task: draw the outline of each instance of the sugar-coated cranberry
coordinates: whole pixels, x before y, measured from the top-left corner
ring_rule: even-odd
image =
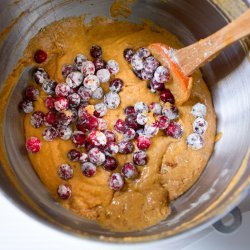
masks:
[[[88,76],[89,75],[94,75],[96,70],[94,65],[93,62],[89,61],[85,61],[87,62],[84,62],[81,68],[81,71],[84,77]]]
[[[150,87],[156,91],[163,91],[165,88],[165,84],[162,82],[158,82],[154,79],[153,78],[150,82]]]
[[[60,199],[65,200],[69,199],[71,197],[72,191],[70,186],[66,184],[62,184],[58,186],[57,193]]]
[[[72,132],[72,128],[69,126],[61,126],[59,127],[58,128],[58,136],[63,140],[69,140],[71,138]]]
[[[73,162],[75,162],[79,161],[81,156],[82,156],[82,153],[79,151],[75,149],[71,149],[67,154],[68,159]]]
[[[195,104],[192,108],[192,111],[191,112],[193,116],[198,117],[205,117],[207,112],[207,109],[205,105],[201,103],[199,103]]]
[[[88,136],[88,142],[93,145],[98,147],[99,146],[105,146],[107,143],[107,139],[104,133],[97,130],[93,130],[95,131],[90,132]]]
[[[139,128],[136,132],[135,138],[136,140],[139,136],[144,134],[144,130],[142,127],[140,130]]]
[[[181,124],[176,122],[171,122],[168,127],[167,127],[165,131],[167,133],[165,134],[176,139],[180,138],[182,136],[183,132],[183,128]]]
[[[125,115],[127,116],[133,114],[135,114],[135,110],[133,106],[127,106],[124,110]]]
[[[153,79],[153,73],[149,72],[144,69],[142,69],[141,72],[141,76],[142,80],[149,80]]]
[[[143,61],[141,57],[137,54],[134,54],[131,59],[131,65],[134,71],[141,71],[143,68]]]
[[[107,62],[100,58],[95,58],[97,59],[94,59],[93,63],[97,72],[99,70],[101,69],[105,69],[107,64]]]
[[[102,87],[98,87],[94,92],[93,90],[92,97],[94,99],[99,100],[103,98],[104,92]]]
[[[112,142],[116,142],[116,135],[113,131],[109,130],[105,130],[104,133],[107,139],[107,143]]]
[[[152,75],[159,66],[160,65],[156,58],[152,56],[149,57],[144,60],[143,65],[145,71],[151,73]]]
[[[89,162],[86,162],[82,164],[81,170],[83,174],[87,177],[93,177],[96,173],[96,167],[93,163]]]
[[[138,151],[134,153],[133,156],[133,160],[134,164],[138,165],[139,166],[143,166],[147,164],[148,158],[146,152],[142,151]]]
[[[188,146],[189,147],[194,150],[198,150],[204,147],[204,140],[202,136],[196,133],[193,133],[191,134],[187,137],[186,142]]]
[[[158,82],[163,82],[163,83],[168,81],[170,78],[170,74],[167,68],[163,66],[159,66],[156,70],[154,74],[154,79]]]
[[[123,140],[119,142],[118,145],[119,149],[119,153],[124,154],[128,154],[133,152],[134,148],[134,146],[131,141],[127,141]]]
[[[117,160],[113,157],[111,156],[107,156],[103,166],[104,169],[108,171],[114,171],[118,166]]]
[[[123,55],[125,59],[127,62],[131,62],[131,60],[134,54],[134,50],[132,48],[128,48],[123,51]]]
[[[69,106],[69,102],[67,98],[65,97],[57,97],[54,104],[55,105],[55,109],[58,111],[62,111],[67,110]]]
[[[109,71],[110,71],[111,75],[114,75],[118,73],[120,69],[119,67],[119,63],[118,65],[117,61],[113,60],[110,60],[107,62],[107,66],[106,66]]]
[[[113,79],[110,83],[109,86],[110,91],[118,93],[121,91],[124,84],[122,80],[118,78]]]
[[[80,105],[80,107],[78,109],[78,116],[79,120],[86,120],[90,115],[85,108],[85,106],[84,105]]]
[[[75,115],[72,109],[70,111],[68,108],[68,110],[56,113],[56,116],[57,124],[61,126],[67,126],[73,123],[75,119]]]
[[[158,123],[154,123],[150,124],[146,124],[144,128],[144,132],[143,132],[145,136],[150,137],[156,136],[159,131]]]
[[[169,120],[174,120],[178,118],[179,116],[179,112],[178,108],[174,105],[169,103],[166,103],[162,110],[162,114],[167,117],[168,117]]]
[[[93,130],[98,129],[99,124],[98,119],[99,118],[94,117],[96,116],[91,115],[90,114],[86,120],[86,129],[87,127],[88,131],[92,131]]]
[[[115,191],[121,190],[124,185],[124,181],[122,177],[119,173],[113,173],[110,178],[109,184],[111,189]]]
[[[150,147],[151,143],[149,138],[145,136],[141,135],[137,138],[137,145],[138,149],[142,150],[146,150]]]
[[[111,77],[109,70],[107,69],[101,69],[97,71],[96,74],[96,75],[101,83],[107,83],[110,79],[110,75]]]
[[[98,45],[93,45],[90,50],[90,55],[94,58],[100,58],[102,55],[102,48]]]
[[[69,87],[74,89],[75,88],[76,88],[82,84],[83,80],[83,75],[82,73],[77,71],[75,71],[71,72],[68,76],[67,75],[66,82],[69,86]]]
[[[74,93],[73,93],[68,96],[69,106],[70,107],[76,108],[77,107],[80,105],[81,99],[79,95],[80,94]]]
[[[34,110],[34,106],[32,101],[26,99],[24,100],[19,103],[19,107],[20,111],[22,111],[27,114],[30,113],[32,113]]]
[[[74,60],[75,66],[78,70],[81,70],[81,68],[83,65],[83,63],[87,61],[87,57],[86,56],[82,54],[78,54],[75,58]]]
[[[138,172],[136,168],[133,163],[129,162],[127,163],[125,163],[122,168],[121,171],[122,174],[125,178],[130,179],[135,178],[137,176]]]
[[[148,120],[148,116],[144,113],[138,113],[137,116],[136,120],[138,124],[143,125],[145,125],[146,124]]]
[[[131,128],[127,128],[124,132],[123,137],[124,135],[124,140],[128,140],[126,141],[133,140],[135,138],[135,134],[136,134],[135,130]]]
[[[70,89],[69,85],[68,85],[64,83],[60,83],[62,84],[57,84],[57,85],[55,89],[55,94],[59,97],[67,97],[69,94],[71,89]]]
[[[105,155],[112,156],[113,156],[118,153],[119,149],[118,145],[114,142],[108,142],[106,146],[104,147],[104,151]]]
[[[93,75],[88,75],[84,80],[84,82],[83,83],[86,88],[92,90],[90,91],[94,91],[100,86],[100,82],[97,76]]]
[[[60,178],[64,180],[68,180],[72,178],[73,176],[73,168],[68,164],[61,164],[58,169],[58,175]]]
[[[208,125],[207,121],[203,118],[202,117],[198,117],[198,119],[197,117],[193,123],[193,131],[196,133],[201,135],[205,133],[207,129]]]
[[[105,131],[106,130],[108,125],[107,124],[106,120],[101,118],[98,118],[98,130],[103,131]]]
[[[77,70],[76,66],[68,64],[67,64],[63,66],[62,69],[62,74],[65,79],[66,79],[69,74]]]
[[[53,95],[55,93],[55,89],[57,85],[57,82],[53,80],[49,79],[47,80],[45,80],[42,84],[42,88],[45,93],[49,95]]]
[[[39,90],[33,86],[28,86],[25,91],[25,98],[31,101],[36,101],[39,95]]]
[[[160,94],[160,100],[164,102],[164,103],[169,102],[169,103],[173,104],[175,103],[175,99],[173,95],[169,89],[164,89],[166,90],[162,90]]]
[[[82,86],[78,89],[77,94],[79,95],[81,102],[85,103],[86,102],[87,102],[91,99],[92,91],[89,89],[83,86]]]
[[[74,145],[79,148],[82,147],[84,147],[85,143],[85,136],[83,132],[79,131],[74,131],[76,132],[73,132],[71,139]]]
[[[58,136],[58,132],[56,128],[52,127],[49,127],[45,128],[45,129],[42,134],[44,140],[47,141],[52,141]]]
[[[106,158],[104,153],[97,148],[92,148],[88,153],[88,157],[90,161],[91,162],[96,165],[99,166],[103,165],[105,161]]]
[[[115,130],[120,133],[124,133],[125,129],[125,125],[126,125],[124,120],[120,119],[118,119],[115,124],[114,127]]]
[[[141,102],[137,102],[134,106],[135,112],[138,113],[147,113],[148,111],[148,107],[145,103]]]
[[[50,110],[54,110],[55,108],[54,104],[55,100],[55,98],[51,96],[48,96],[44,101],[45,107],[46,107]]]
[[[104,103],[100,102],[102,103],[98,103],[94,105],[94,108],[97,115],[95,116],[99,117],[102,117],[106,115],[107,111],[107,107]]]
[[[169,125],[170,122],[169,121],[168,117],[164,116],[160,115],[162,116],[158,116],[157,120],[159,129],[164,130],[162,129],[166,129]]]
[[[32,115],[30,121],[31,125],[35,128],[39,128],[40,127],[44,124],[44,118],[45,116],[43,112],[41,111],[35,111]]]
[[[149,109],[153,112],[154,115],[161,115],[162,113],[162,107],[159,103],[153,102],[149,105]]]
[[[135,114],[131,115],[129,115],[125,118],[125,122],[126,126],[135,130],[138,130],[140,127],[141,126],[137,123],[136,118],[137,120],[137,115]]]
[[[46,126],[56,126],[57,124],[57,113],[54,111],[49,111],[45,116],[44,118],[44,122]]]
[[[34,55],[34,59],[36,63],[40,64],[46,61],[47,57],[47,53],[44,51],[40,49],[36,51]]]
[[[142,80],[142,77],[141,70],[137,70],[133,69],[133,73],[134,73],[136,77]]]
[[[139,57],[145,59],[151,55],[150,51],[146,48],[144,47],[142,47],[138,49],[136,53]]]
[[[31,137],[27,139],[26,142],[26,148],[28,152],[35,153],[39,152],[41,148],[41,141],[36,137]]]
[[[110,110],[111,109],[116,109],[120,104],[120,97],[117,93],[113,92],[108,92],[104,97],[104,102]]]
[[[44,81],[48,80],[49,78],[49,76],[47,72],[42,68],[35,68],[33,72],[33,77],[36,83],[40,85],[42,85]]]

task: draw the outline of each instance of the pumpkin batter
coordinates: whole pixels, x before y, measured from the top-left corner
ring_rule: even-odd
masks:
[[[67,157],[67,152],[74,147],[71,141],[65,141],[58,139],[48,143],[42,139],[43,128],[36,129],[31,126],[30,121],[31,114],[26,115],[24,121],[25,137],[37,136],[42,142],[42,147],[40,152],[36,154],[28,154],[33,166],[38,175],[53,197],[57,200],[66,208],[83,217],[100,222],[103,226],[115,231],[128,231],[141,230],[158,223],[170,214],[169,202],[175,199],[191,187],[200,175],[206,164],[213,150],[216,126],[216,119],[209,90],[205,84],[200,73],[196,72],[193,76],[194,82],[190,99],[179,107],[180,115],[179,122],[184,126],[184,133],[181,139],[174,139],[160,133],[152,139],[150,148],[147,152],[149,159],[146,166],[138,167],[140,173],[137,180],[128,180],[122,190],[115,192],[109,188],[109,178],[111,174],[99,167],[95,176],[91,178],[86,177],[81,173],[80,164],[70,162]],[[89,49],[95,43],[102,47],[104,60],[114,59],[120,64],[120,71],[116,76],[124,80],[124,86],[120,94],[122,104],[115,110],[109,110],[104,118],[108,124],[108,129],[113,130],[114,124],[118,118],[124,118],[124,108],[137,102],[142,101],[148,105],[152,102],[159,102],[159,95],[151,93],[147,87],[146,82],[139,79],[134,75],[129,65],[123,58],[123,50],[129,47],[136,48],[147,46],[152,43],[159,42],[166,44],[174,48],[180,48],[181,44],[175,37],[164,29],[146,24],[141,25],[124,22],[115,22],[102,18],[97,18],[88,25],[84,25],[82,18],[69,18],[54,23],[40,31],[30,42],[21,61],[32,62],[34,53],[38,49],[42,49],[48,53],[48,60],[41,65],[49,74],[51,79],[55,79],[59,83],[64,81],[61,71],[63,65],[72,63],[77,54],[82,53],[90,58]],[[191,107],[198,102],[204,103],[207,108],[206,120],[208,124],[208,128],[204,136],[205,144],[203,148],[196,151],[187,147],[186,142],[187,136],[192,133],[192,123],[194,119],[191,113]],[[72,186],[72,197],[64,201],[58,199],[57,192],[57,187],[64,182],[57,174],[58,166],[64,163],[69,163],[74,169],[74,177],[66,182]],[[35,110],[47,112],[43,102],[47,95],[41,89],[39,98],[35,103]],[[132,161],[132,154],[126,155],[117,154],[116,158],[121,166],[128,161]],[[167,86],[170,90],[174,82],[170,82]],[[101,84],[107,92],[108,84]],[[115,172],[121,172],[119,167]]]

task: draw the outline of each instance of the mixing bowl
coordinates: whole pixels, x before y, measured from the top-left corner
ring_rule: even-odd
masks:
[[[212,93],[214,105],[217,115],[218,132],[221,132],[221,139],[216,143],[214,152],[205,170],[199,179],[191,189],[171,204],[172,210],[171,216],[159,224],[144,230],[131,233],[115,233],[101,227],[96,223],[80,217],[68,211],[52,200],[45,188],[33,170],[24,149],[23,122],[22,117],[18,114],[17,105],[21,98],[21,91],[25,86],[30,75],[26,72],[19,83],[12,91],[6,110],[3,111],[4,117],[1,128],[3,133],[1,138],[5,152],[1,154],[0,177],[0,186],[4,193],[20,208],[41,221],[61,230],[85,237],[108,241],[135,242],[166,238],[178,239],[181,235],[187,235],[213,223],[239,203],[244,197],[250,182],[250,162],[248,158],[250,141],[250,86],[249,82],[250,72],[247,44],[247,40],[243,42],[239,42],[226,49],[222,54],[202,69],[204,77]],[[20,58],[29,40],[43,27],[54,21],[62,18],[86,14],[87,21],[96,16],[110,16],[110,6],[113,0],[56,0],[52,1],[42,0],[25,0],[15,1],[1,0],[0,5],[0,75],[0,87],[2,88],[7,77],[11,72]],[[172,32],[186,45],[209,35],[243,12],[247,7],[248,3],[240,1],[216,1],[180,0],[176,1],[138,0],[131,5],[132,13],[127,20],[140,23],[142,19],[148,19]]]

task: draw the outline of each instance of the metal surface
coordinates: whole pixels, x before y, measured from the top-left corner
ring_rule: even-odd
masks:
[[[7,195],[18,205],[36,218],[68,232],[96,239],[114,241],[143,241],[164,238],[177,239],[182,235],[197,231],[222,217],[225,213],[230,211],[244,196],[249,183],[250,165],[248,160],[242,165],[250,144],[250,88],[249,79],[250,71],[246,53],[240,43],[236,43],[225,51],[215,60],[203,69],[205,79],[212,93],[214,104],[218,119],[218,131],[223,133],[221,140],[216,144],[214,153],[201,177],[189,191],[172,203],[173,212],[168,219],[146,230],[130,233],[114,233],[102,228],[96,223],[79,217],[64,209],[52,200],[34,172],[23,147],[24,143],[22,119],[17,110],[17,104],[21,98],[21,91],[24,87],[29,76],[28,71],[25,71],[20,82],[13,91],[7,110],[3,126],[4,132],[4,141],[8,157],[17,184],[16,188],[1,165],[0,170],[0,185]],[[35,35],[41,28],[56,20],[66,17],[87,14],[87,20],[94,16],[99,15],[109,16],[109,8],[112,0],[64,0],[47,1],[43,0],[26,0],[13,2],[2,0],[0,4],[0,31],[7,27],[21,12],[28,10],[18,21],[9,34],[4,42],[0,43],[0,83],[2,87],[6,78],[17,62],[31,37]],[[169,1],[160,1],[140,0],[133,5],[132,15],[128,19],[137,23],[143,18],[148,19],[165,28],[179,37],[182,42],[186,45],[209,35],[226,24],[227,20],[220,10],[209,1],[187,0]],[[26,198],[21,197],[21,191],[27,194]],[[238,1],[232,1],[236,6]]]

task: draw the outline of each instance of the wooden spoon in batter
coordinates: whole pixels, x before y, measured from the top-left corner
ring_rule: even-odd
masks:
[[[244,14],[215,33],[206,38],[199,41],[191,45],[181,49],[175,50],[166,45],[158,43],[152,44],[148,47],[152,54],[165,66],[169,69],[172,75],[178,91],[176,89],[177,98],[179,103],[182,103],[188,99],[191,91],[192,85],[192,78],[188,77],[197,69],[213,59],[226,47],[238,40],[250,34],[250,8]]]

